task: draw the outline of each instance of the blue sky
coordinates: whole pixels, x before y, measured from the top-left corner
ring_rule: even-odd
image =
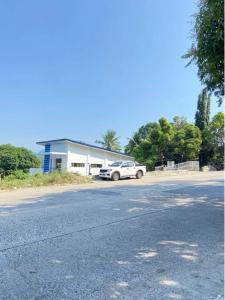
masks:
[[[112,0],[78,0],[44,0],[34,1],[26,0],[14,1],[10,0],[1,2],[0,19],[0,97],[1,117],[0,144],[9,143],[20,146],[25,146],[35,151],[41,148],[35,144],[36,141],[59,138],[69,138],[94,143],[108,128],[116,130],[123,146],[127,143],[129,137],[142,125],[150,121],[157,121],[162,115],[171,120],[174,115],[185,116],[193,123],[198,93],[202,88],[198,79],[196,66],[185,68],[186,61],[180,58],[190,46],[191,16],[196,10],[196,1],[164,0]],[[219,111],[215,99],[212,104],[212,113]]]

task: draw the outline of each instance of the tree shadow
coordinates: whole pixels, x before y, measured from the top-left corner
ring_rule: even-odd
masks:
[[[222,288],[223,242],[223,187],[220,181],[210,181],[208,185],[198,185],[176,188],[174,182],[166,184],[161,183],[141,186],[122,185],[114,187],[71,191],[60,193],[53,193],[47,196],[29,200],[25,203],[9,207],[0,206],[1,216],[8,218],[12,217],[13,226],[0,227],[2,231],[16,228],[19,224],[20,230],[26,232],[27,244],[31,241],[34,245],[32,249],[27,251],[37,253],[37,259],[33,257],[37,269],[33,275],[35,285],[40,275],[48,282],[54,282],[61,299],[66,298],[66,294],[76,282],[80,290],[87,288],[89,294],[85,294],[86,299],[91,298],[91,291],[96,295],[96,299],[178,299],[189,300],[196,299],[200,300],[216,296]],[[24,220],[26,212],[34,226],[29,234],[29,227]],[[13,234],[12,245],[20,246],[21,241]],[[12,258],[18,264],[22,259],[19,254]],[[13,214],[22,214],[24,218],[16,220]],[[28,282],[31,280],[22,269],[21,272]],[[46,254],[43,244],[48,245],[49,250]],[[58,218],[65,208],[64,218]],[[32,263],[24,259],[27,264],[25,270]],[[42,224],[44,219],[44,226],[38,227],[38,222]],[[3,226],[5,218],[0,218]],[[84,242],[81,237],[81,232],[85,237]],[[40,242],[43,233],[45,240]],[[52,224],[49,231],[47,224]],[[54,278],[49,269],[54,273]]]

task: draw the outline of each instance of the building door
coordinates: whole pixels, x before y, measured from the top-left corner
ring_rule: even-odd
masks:
[[[62,165],[62,159],[60,158],[56,158],[55,162],[56,170],[59,170],[60,172]]]

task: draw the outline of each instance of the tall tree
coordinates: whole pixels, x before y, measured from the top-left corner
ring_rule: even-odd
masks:
[[[195,125],[201,130],[202,138],[202,142],[201,149],[199,155],[199,159],[200,165],[201,167],[206,165],[209,163],[209,159],[211,155],[211,152],[209,151],[208,142],[209,142],[207,136],[205,129],[208,128],[210,120],[210,97],[205,88],[199,95],[197,105],[197,110],[195,116]]]
[[[206,90],[204,89],[198,98],[197,109],[195,116],[195,124],[200,130],[204,130],[209,124],[210,118],[210,97]]]
[[[107,130],[105,134],[102,136],[102,140],[97,140],[94,142],[99,144],[104,148],[105,148],[109,150],[113,150],[117,151],[121,150],[120,144],[119,141],[119,137],[116,136],[116,132],[113,130],[109,130],[111,129]]]
[[[198,11],[194,17],[195,19],[195,24],[193,30],[193,43],[187,54],[182,57],[191,59],[188,65],[193,62],[197,64],[198,68],[198,74],[202,83],[204,84],[209,92],[213,92],[219,98],[219,104],[221,104],[224,96],[224,0],[199,0]]]
[[[224,126],[225,116],[223,112],[218,112],[212,119],[212,120],[209,125],[205,130],[204,128],[203,134],[205,142],[202,146],[203,150],[208,155],[207,158],[207,163],[211,164],[212,165],[217,169],[223,169],[224,167]]]

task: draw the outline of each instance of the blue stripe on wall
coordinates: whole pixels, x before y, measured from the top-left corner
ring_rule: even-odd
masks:
[[[45,152],[50,152],[50,144],[45,144]]]
[[[45,155],[44,158],[44,172],[48,172],[49,171],[49,167],[50,155]]]
[[[49,154],[45,154],[44,157],[44,172],[49,172],[49,168],[50,156]],[[50,144],[46,144],[45,147],[45,152],[50,152]]]

